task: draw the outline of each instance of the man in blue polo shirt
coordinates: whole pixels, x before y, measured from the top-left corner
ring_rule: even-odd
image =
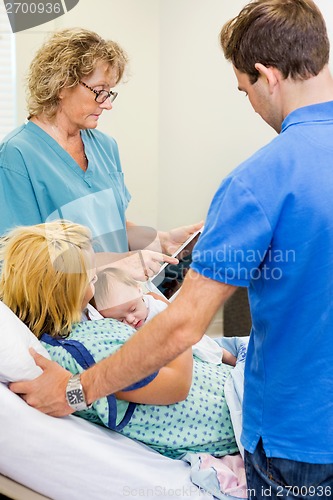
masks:
[[[152,372],[199,340],[218,308],[240,286],[248,288],[253,323],[246,365],[242,443],[246,451],[245,461],[250,498],[331,498],[333,491],[333,280],[333,81],[328,67],[329,47],[325,23],[316,5],[310,0],[257,0],[247,5],[236,18],[224,25],[221,32],[221,43],[225,56],[232,63],[240,90],[246,93],[254,109],[279,134],[275,139],[232,172],[221,184],[212,202],[203,233],[195,249],[194,261],[177,298],[166,310],[146,325],[117,353],[82,374],[81,380],[87,403],[130,384]],[[65,400],[65,389],[70,374],[36,358],[46,371],[36,382],[12,384],[14,392],[24,393],[27,401],[47,413],[60,415],[72,412]],[[58,379],[54,391],[49,389],[56,375]]]

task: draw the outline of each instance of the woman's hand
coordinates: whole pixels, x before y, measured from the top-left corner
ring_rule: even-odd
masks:
[[[107,267],[115,267],[121,269],[136,280],[139,281],[145,281],[157,274],[164,262],[174,264],[178,264],[178,259],[171,257],[168,255],[150,250],[138,250],[140,251],[135,251],[124,254],[118,254],[118,258],[114,258],[116,254],[112,254],[112,260],[106,263],[105,260],[101,266],[97,261],[98,272]],[[96,254],[97,257],[100,254]],[[105,257],[108,254],[104,254]]]
[[[162,250],[164,252],[171,255],[194,233],[203,227],[203,221],[192,225],[184,226],[179,227],[166,232],[159,231],[158,234]]]

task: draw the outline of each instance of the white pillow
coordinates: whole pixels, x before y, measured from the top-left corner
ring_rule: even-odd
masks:
[[[50,359],[49,354],[29,329],[4,303],[0,301],[0,382],[9,382],[21,380],[29,380],[35,378],[41,374],[42,370],[36,364],[29,352],[29,348],[33,347],[37,352]]]

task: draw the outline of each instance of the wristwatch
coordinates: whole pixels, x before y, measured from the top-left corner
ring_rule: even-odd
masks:
[[[87,405],[85,397],[80,379],[80,374],[76,374],[69,379],[66,389],[66,398],[68,405],[76,411],[80,411],[85,410],[91,408],[92,405]]]

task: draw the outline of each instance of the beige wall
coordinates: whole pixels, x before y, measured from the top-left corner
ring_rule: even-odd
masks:
[[[100,124],[100,129],[114,136],[118,142],[127,184],[133,196],[127,217],[138,223],[163,228],[190,223],[205,217],[212,196],[221,180],[230,170],[273,137],[274,133],[253,111],[245,96],[237,91],[235,78],[229,63],[225,62],[218,43],[218,34],[223,23],[238,12],[247,1],[241,0],[104,0],[80,0],[79,4],[70,12],[50,23],[16,34],[18,64],[17,62],[18,124],[26,117],[23,81],[28,65],[36,48],[40,46],[48,31],[63,27],[80,26],[95,30],[104,36],[117,40],[128,52],[131,61],[129,81],[119,86],[119,96],[111,112],[105,112]],[[327,19],[330,35],[333,30],[333,15],[331,0],[317,0]],[[104,9],[104,15],[97,14]]]

